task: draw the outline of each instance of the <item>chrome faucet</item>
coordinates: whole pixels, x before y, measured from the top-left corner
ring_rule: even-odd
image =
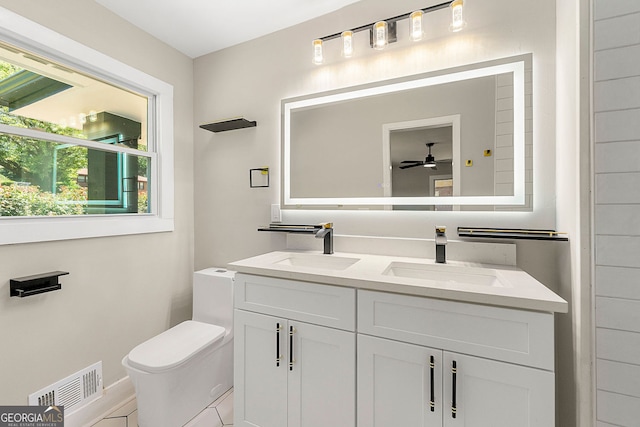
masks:
[[[435,232],[436,232],[435,240],[436,250],[436,263],[446,263],[446,248],[447,240],[445,232],[446,232],[446,226],[436,226]]]
[[[324,223],[320,229],[316,232],[315,237],[324,239],[324,247],[323,254],[333,254],[333,232],[332,223]]]

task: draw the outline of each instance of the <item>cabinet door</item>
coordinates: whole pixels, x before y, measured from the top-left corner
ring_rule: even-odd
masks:
[[[288,374],[288,427],[355,427],[355,333],[289,320],[289,343],[286,356],[291,365],[287,364]]]
[[[472,426],[477,427],[546,427],[555,425],[554,399],[554,376],[552,372],[448,352],[444,352],[444,394],[446,402],[444,406],[444,427]]]
[[[395,426],[418,427],[442,427],[442,351],[365,335],[358,335],[358,427],[384,427]]]
[[[264,315],[238,310],[234,310],[234,326],[235,330],[234,343],[234,419],[235,425],[245,427],[287,427],[287,364],[285,359],[277,360],[277,349],[283,357],[286,351],[286,320]],[[281,329],[277,330],[278,325]]]

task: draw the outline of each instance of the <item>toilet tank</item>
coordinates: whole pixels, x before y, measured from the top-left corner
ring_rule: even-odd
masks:
[[[233,323],[233,286],[235,271],[227,270],[223,268],[208,268],[194,273],[193,284],[193,320],[205,323],[214,324],[224,327],[227,331],[231,331]]]

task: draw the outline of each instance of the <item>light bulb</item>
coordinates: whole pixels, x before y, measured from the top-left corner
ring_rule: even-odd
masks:
[[[423,14],[424,14],[422,10],[418,10],[413,12],[410,16],[411,33],[410,37],[412,41],[420,41],[423,37]]]
[[[342,42],[342,56],[349,59],[353,54],[353,32],[349,30],[342,32],[341,36]]]
[[[452,19],[450,27],[450,31],[455,32],[462,30],[466,26],[466,22],[464,21],[463,14],[463,0],[454,0],[450,5],[452,13]]]
[[[316,64],[322,64],[323,62],[323,51],[322,40],[318,39],[317,39],[313,41],[313,63]]]
[[[89,113],[89,121],[92,122],[96,122],[98,118],[97,117],[97,112],[93,110],[92,109]]]
[[[388,24],[384,21],[379,21],[374,24],[373,31],[373,39],[374,43],[373,47],[379,50],[384,49],[388,42]]]

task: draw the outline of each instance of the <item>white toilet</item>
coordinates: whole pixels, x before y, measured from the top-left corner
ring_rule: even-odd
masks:
[[[135,388],[138,411],[138,423],[140,427],[181,427],[233,385],[233,282],[235,273],[224,269],[210,268],[193,273],[193,320],[186,321],[136,346],[122,361]]]

